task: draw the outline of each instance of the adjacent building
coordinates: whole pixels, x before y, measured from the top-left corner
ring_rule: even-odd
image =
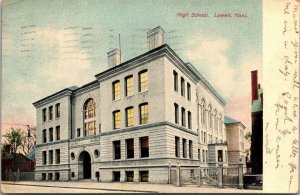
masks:
[[[149,51],[125,62],[121,62],[120,50],[116,49],[108,53],[108,70],[95,75],[95,80],[80,87],[69,87],[33,103],[36,109],[37,136],[36,157],[36,180],[74,180],[89,179],[102,181],[168,183],[168,167],[177,165],[193,167],[215,167],[222,162],[226,167],[228,160],[228,156],[224,123],[224,110],[225,102],[222,98],[195,68],[191,63],[184,62],[164,41],[164,30],[159,26],[147,33],[148,47]]]
[[[250,161],[252,173],[255,174],[262,174],[263,172],[263,118],[263,90],[258,83],[257,70],[253,70],[255,71],[251,71],[252,87],[252,103],[251,112],[252,126],[251,147],[250,146],[251,157]]]
[[[226,131],[227,138],[228,158],[228,164],[231,165],[236,165],[241,163],[246,164],[246,158],[245,160],[246,155],[244,149],[244,137],[245,127],[242,122],[239,121],[228,116],[224,116],[224,120]]]

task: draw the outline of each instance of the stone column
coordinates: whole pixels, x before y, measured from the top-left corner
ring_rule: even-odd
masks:
[[[169,162],[168,169],[168,184],[171,184],[171,166]]]
[[[201,184],[201,166],[199,166],[198,171],[198,175],[199,173],[198,178],[199,176],[199,182],[198,180],[199,183],[198,184],[200,188]]]
[[[126,181],[126,177],[125,170],[120,170],[120,182],[122,183]]]
[[[136,183],[140,182],[139,181],[139,170],[134,170],[134,178],[133,182]]]
[[[223,170],[223,163],[219,163],[218,166],[219,166],[218,169],[218,187],[222,188],[223,183],[222,185]]]
[[[239,163],[238,167],[239,179],[239,183],[238,187],[239,189],[243,189],[243,164],[241,163]]]
[[[179,187],[181,186],[181,168],[177,163],[176,177],[177,175],[176,180],[176,186]]]

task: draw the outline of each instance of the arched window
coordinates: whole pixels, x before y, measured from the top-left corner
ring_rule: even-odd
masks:
[[[83,113],[84,111],[84,136],[95,135],[96,135],[96,122],[95,118],[96,114],[95,110],[96,106],[94,99],[90,98],[84,103]]]
[[[220,133],[218,134],[223,135],[223,129],[222,118],[222,114],[219,114],[219,131]]]
[[[218,127],[218,122],[217,115],[217,111],[215,108],[214,113],[214,130],[217,131]]]
[[[200,109],[201,117],[201,121],[204,126],[206,123],[206,111],[205,113],[206,109],[205,101],[203,98],[201,101],[201,106],[200,107],[201,111]]]
[[[208,110],[208,123],[210,130],[212,127],[212,108],[210,104],[209,103]]]

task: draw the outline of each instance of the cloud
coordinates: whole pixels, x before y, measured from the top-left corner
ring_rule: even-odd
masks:
[[[85,49],[81,48],[80,41],[80,37],[76,31],[72,29],[67,30],[68,37],[64,36],[67,32],[63,30],[51,29],[41,29],[37,31],[36,35],[39,42],[39,46],[45,51],[52,51],[47,54],[44,54],[45,57],[43,67],[42,76],[48,80],[52,83],[63,83],[64,86],[71,85],[80,85],[85,83],[92,79],[91,75],[85,73],[91,69],[91,57]]]
[[[230,40],[223,38],[219,37],[215,37],[201,33],[198,33],[186,40],[187,48],[191,48],[185,53],[187,57],[205,77],[217,90],[221,94],[226,97],[229,97],[231,93],[232,85],[235,75],[235,71],[233,67],[229,64],[229,60],[227,54],[229,48],[231,44]]]
[[[185,53],[186,56],[196,67],[212,85],[225,99],[227,103],[225,110],[225,114],[241,121],[246,127],[247,131],[251,130],[251,70],[258,70],[259,83],[262,78],[262,57],[260,53],[251,51],[231,51],[231,40],[221,37],[216,37],[208,34],[198,33],[193,36],[188,38],[185,42],[187,48],[191,48]],[[232,59],[230,57],[230,52],[237,52],[235,57],[240,56],[234,64]]]

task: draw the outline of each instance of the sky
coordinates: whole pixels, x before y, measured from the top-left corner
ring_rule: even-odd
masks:
[[[2,124],[2,133],[13,127],[21,127],[8,124],[22,124],[35,126],[36,113],[32,103],[44,97],[70,86],[80,86],[96,79],[95,75],[107,69],[107,52],[119,46],[119,33],[121,38],[121,48],[124,62],[147,51],[147,43],[146,34],[148,30],[160,25],[165,31],[165,42],[186,62],[191,62],[219,93],[226,100],[225,114],[239,120],[246,126],[247,130],[251,130],[251,70],[258,70],[259,83],[262,79],[262,9],[261,0],[246,1],[228,0],[219,1],[215,0],[131,0],[11,0],[2,2]],[[247,18],[229,17],[231,18],[213,16],[220,13],[247,14]],[[191,17],[192,13],[208,14],[209,17]],[[189,17],[181,18],[179,13],[188,13]]]

